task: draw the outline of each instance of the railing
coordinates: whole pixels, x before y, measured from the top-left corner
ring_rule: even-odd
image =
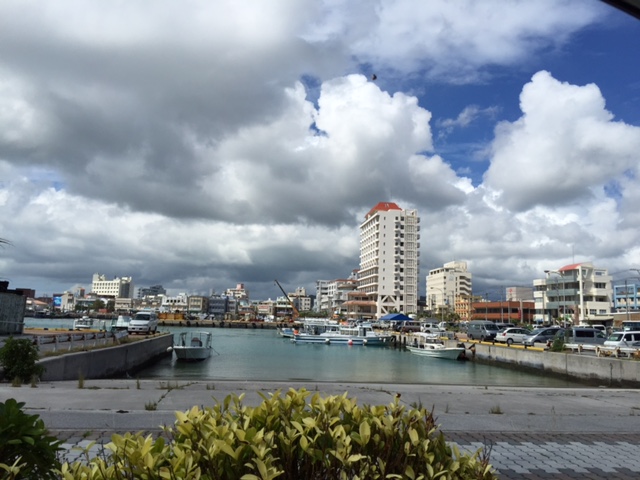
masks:
[[[40,335],[32,335],[33,343],[44,350],[51,351],[59,351],[63,350],[70,351],[79,346],[86,347],[95,347],[99,345],[103,345],[112,339],[114,343],[119,343],[119,340],[128,336],[128,332],[124,330],[113,332],[106,331],[90,332],[86,332],[72,331],[67,333]]]

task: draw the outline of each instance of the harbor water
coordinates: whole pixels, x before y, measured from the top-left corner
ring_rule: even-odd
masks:
[[[202,362],[191,363],[177,362],[174,356],[168,356],[150,367],[136,373],[138,379],[189,380],[296,381],[375,383],[438,384],[489,386],[571,387],[578,388],[583,384],[543,375],[538,375],[503,367],[484,365],[469,361],[456,361],[419,357],[401,348],[313,344],[297,344],[279,336],[275,329],[247,328],[199,328],[213,332],[214,351],[212,357]],[[29,328],[70,329],[73,325],[73,320],[62,319],[58,320],[25,318],[25,334]],[[172,332],[175,336],[184,329],[176,327],[160,327],[160,331]]]

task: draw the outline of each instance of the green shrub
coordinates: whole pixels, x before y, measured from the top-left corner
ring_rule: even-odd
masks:
[[[555,352],[561,352],[564,350],[565,340],[564,336],[556,336],[553,340],[553,341],[549,349],[550,351]]]
[[[348,398],[347,394],[322,398],[305,390],[289,390],[284,396],[279,392],[263,398],[262,404],[255,408],[242,405],[243,396],[227,396],[221,404],[203,409],[195,407],[186,412],[177,412],[174,426],[165,428],[164,437],[153,438],[139,434],[114,435],[106,448],[106,454],[82,463],[64,464],[59,472],[64,479],[84,478],[89,479],[141,478],[152,479],[237,479],[246,480],[269,479],[381,479],[385,478],[414,479],[440,478],[445,479],[495,479],[486,453],[461,454],[455,445],[448,445],[438,429],[431,411],[401,406],[398,399],[386,406],[358,406],[355,399]]]
[[[54,470],[61,467],[56,453],[60,450],[60,443],[55,437],[49,436],[43,422],[38,415],[29,415],[24,413],[22,409],[24,403],[19,403],[14,399],[9,399],[4,403],[0,403],[0,479],[23,478],[45,479],[58,478]]]
[[[0,366],[4,367],[4,378],[11,380],[17,379],[23,383],[27,383],[31,381],[34,376],[39,377],[43,374],[45,370],[43,366],[37,364],[39,357],[39,351],[37,346],[33,344],[31,340],[27,339],[16,339],[9,337],[2,348],[0,348]]]

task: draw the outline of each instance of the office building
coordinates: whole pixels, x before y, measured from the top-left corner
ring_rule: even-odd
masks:
[[[593,264],[584,262],[565,266],[556,270],[545,270],[545,278],[534,280],[534,293],[537,323],[548,323],[597,324],[612,325],[613,317],[611,310],[613,299],[612,277],[608,273],[607,269],[594,267]]]
[[[117,277],[112,280],[107,280],[105,275],[94,273],[92,280],[92,284],[91,293],[100,296],[119,298],[133,298],[134,290],[134,286],[132,281],[132,277],[125,277],[119,278]]]
[[[445,264],[442,267],[430,270],[426,280],[426,290],[427,306],[433,315],[440,315],[443,311],[457,313],[459,320],[469,320],[472,312],[472,274],[467,269],[467,263],[463,261],[453,261]]]

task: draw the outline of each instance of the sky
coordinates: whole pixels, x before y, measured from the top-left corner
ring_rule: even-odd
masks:
[[[548,270],[583,261],[608,270],[617,279],[637,279],[640,266],[640,21],[597,0],[456,0],[273,0],[165,1],[3,0],[0,4],[0,237],[11,243],[0,247],[0,279],[10,280],[10,288],[34,288],[39,297],[90,286],[94,272],[111,278],[131,276],[136,287],[162,284],[170,294],[211,294],[244,283],[254,301],[281,296],[274,278],[289,292],[300,286],[315,294],[315,281],[345,278],[359,266],[359,227],[366,213],[380,201],[418,210],[421,221],[419,295],[424,295],[427,272],[451,261],[466,261],[472,274],[474,293],[490,297],[510,286],[530,286]]]

